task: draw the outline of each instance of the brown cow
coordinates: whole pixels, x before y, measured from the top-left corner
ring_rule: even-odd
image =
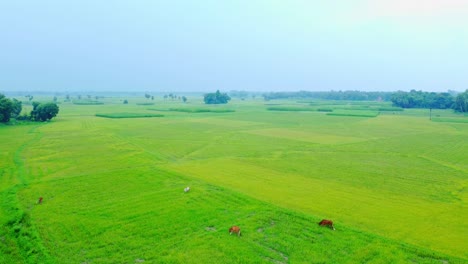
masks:
[[[42,204],[43,198],[44,197],[39,197],[38,201],[37,202],[38,204]]]
[[[333,230],[335,230],[334,225],[333,227],[333,222],[330,220],[322,219],[324,220],[321,220],[318,224],[321,226],[327,226]]]
[[[232,234],[233,233],[237,233],[238,236],[241,236],[241,231],[239,227],[237,226],[231,226],[233,227],[229,228],[229,232],[231,236]]]

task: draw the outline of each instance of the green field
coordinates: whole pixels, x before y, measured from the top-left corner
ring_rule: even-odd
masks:
[[[2,199],[0,210],[0,263],[468,263],[468,125],[466,116],[457,115],[448,110],[432,111],[432,121],[426,109],[394,109],[387,103],[314,102],[245,100],[234,100],[223,106],[204,106],[200,97],[189,98],[188,103],[158,100],[148,104],[145,99],[110,97],[98,100],[104,104],[85,105],[61,102],[59,116],[46,123],[20,123],[0,126],[0,195]],[[316,225],[323,217],[335,221],[336,231]],[[229,236],[228,227],[239,224],[243,236]],[[38,197],[44,197],[43,204],[36,205]],[[185,186],[190,186],[191,192],[184,193]]]

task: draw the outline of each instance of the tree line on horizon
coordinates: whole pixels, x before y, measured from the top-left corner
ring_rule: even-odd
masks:
[[[368,92],[351,90],[343,91],[309,91],[287,92],[274,92],[264,93],[263,96],[266,101],[277,99],[310,99],[333,100],[339,100],[362,101],[389,101],[391,97],[392,93],[390,92]]]
[[[457,94],[453,92],[444,92],[440,93],[432,92],[427,92],[412,90],[409,92],[400,91],[394,92],[377,92],[355,91],[351,90],[347,91],[322,91],[316,92],[310,91],[288,92],[272,92],[263,94],[264,99],[267,101],[275,99],[309,99],[332,100],[365,101],[391,101],[394,106],[405,108],[419,108],[442,109],[449,109],[451,108],[458,112],[468,112],[468,88],[465,92]]]

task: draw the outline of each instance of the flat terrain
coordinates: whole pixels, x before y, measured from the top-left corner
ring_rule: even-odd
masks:
[[[319,102],[235,100],[224,106],[204,106],[199,98],[193,97],[186,103],[160,99],[148,103],[144,98],[104,98],[96,105],[61,103],[58,117],[47,123],[0,125],[0,195],[2,199],[0,210],[0,263],[337,263],[468,263],[468,190],[468,117],[456,115],[447,110],[433,111],[433,120],[429,120],[429,111],[421,109],[395,111],[386,103]],[[333,219],[337,231],[316,225],[322,218]],[[240,225],[243,237],[229,236],[228,229],[232,225]],[[43,204],[36,205],[37,197],[44,197]],[[184,193],[185,186],[191,186],[191,192]],[[391,111],[381,111],[385,107]]]

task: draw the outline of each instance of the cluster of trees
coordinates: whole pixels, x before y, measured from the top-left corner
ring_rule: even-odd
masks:
[[[36,121],[47,121],[51,119],[57,115],[59,111],[59,107],[54,103],[43,103],[33,102],[33,109],[30,114],[30,119]]]
[[[468,112],[468,88],[466,91],[457,95],[454,101],[453,108],[455,111],[460,112]]]
[[[204,95],[204,100],[205,104],[224,104],[228,103],[231,99],[229,95],[226,93],[222,93],[218,90],[214,93],[208,93]]]
[[[453,96],[448,93],[425,92],[421,91],[412,90],[408,92],[399,91],[392,94],[391,100],[394,105],[404,108],[429,108],[444,109],[451,108],[453,104]]]
[[[468,112],[468,90],[455,96],[449,93],[445,93],[425,92],[421,91],[411,90],[410,92],[406,92],[400,91],[393,93],[391,100],[394,105],[404,108],[419,108],[442,109],[447,109],[451,108],[459,112]]]
[[[0,94],[0,122],[1,122],[5,123],[10,121],[10,118],[16,118],[21,113],[22,109],[22,103],[16,99],[12,99],[12,100],[6,97],[2,94]]]
[[[76,97],[79,101],[80,100],[85,98],[81,95],[80,94],[76,95]],[[67,102],[68,101],[71,100],[71,96],[67,94],[65,97]],[[93,96],[88,94],[87,96],[86,94],[86,98],[89,100],[91,100],[93,97]],[[95,95],[97,96],[94,96],[94,99],[97,100],[100,98],[105,98],[101,96],[102,97]]]
[[[172,99],[170,100],[174,100],[176,99],[181,100],[185,103],[187,101],[187,97],[183,96],[178,96],[172,93],[168,93],[170,94],[166,94],[162,97],[166,100],[168,98]]]
[[[24,120],[42,121],[46,121],[51,119],[57,115],[59,111],[57,104],[53,103],[46,103],[32,102],[33,109],[29,115],[24,115],[20,116],[22,109],[22,102],[15,99],[10,99],[6,97],[2,94],[0,94],[0,122],[4,123],[9,122],[11,118],[14,118]]]
[[[349,90],[347,91],[319,91],[315,92],[311,91],[287,92],[272,92],[263,94],[264,100],[281,99],[293,98],[300,99],[311,99],[334,100],[339,100],[362,101],[375,101],[379,100],[386,101],[390,100],[392,93],[390,92],[373,92],[357,91]]]
[[[150,99],[151,97],[151,100],[154,100],[154,96],[151,95],[147,93],[145,93],[145,97],[146,99]]]

